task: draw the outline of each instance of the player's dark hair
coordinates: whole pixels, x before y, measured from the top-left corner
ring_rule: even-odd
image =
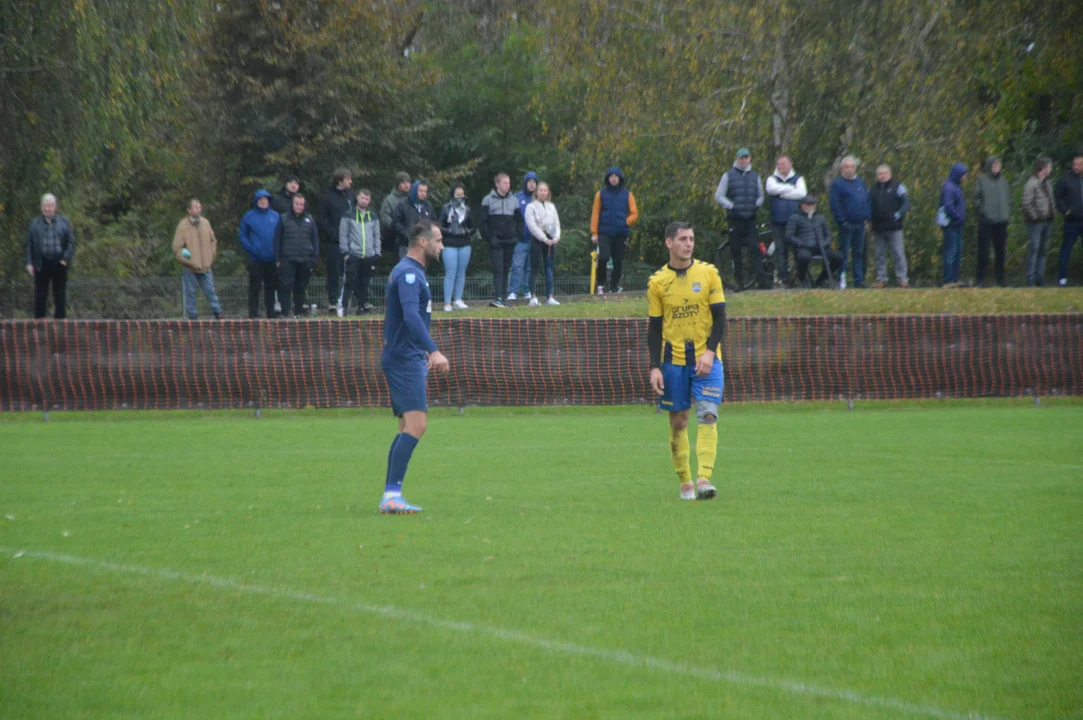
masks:
[[[690,223],[682,221],[673,221],[666,226],[665,231],[665,238],[670,239],[675,238],[679,232],[679,231],[687,229],[692,229],[692,225]]]
[[[347,178],[352,178],[352,173],[348,168],[340,167],[335,170],[332,176],[332,184],[337,186]]]
[[[428,240],[432,240],[434,230],[438,229],[438,225],[430,219],[421,219],[411,228],[409,246],[415,246],[422,237]]]

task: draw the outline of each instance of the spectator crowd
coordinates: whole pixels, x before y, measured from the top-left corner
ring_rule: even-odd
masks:
[[[428,182],[397,172],[393,187],[376,209],[371,189],[353,190],[351,170],[335,170],[313,217],[297,176],[288,177],[276,194],[259,188],[239,225],[239,243],[247,259],[249,318],[300,317],[318,308],[308,304],[307,287],[318,260],[322,259],[327,271],[327,311],[341,316],[371,312],[370,288],[378,259],[385,253],[405,256],[412,227],[420,220],[433,220],[443,232],[444,312],[467,308],[463,295],[475,237],[480,235],[492,265],[493,307],[503,308],[520,299],[531,305],[560,305],[554,294],[554,268],[561,237],[561,222],[549,185],[534,172],[526,172],[515,194],[508,173],[498,173],[474,215],[462,184],[452,186],[448,202],[437,210],[432,204]],[[788,155],[780,155],[765,183],[753,167],[751,152],[742,147],[716,187],[714,201],[725,210],[737,291],[746,288],[746,253],[758,287],[866,287],[866,240],[871,232],[876,289],[887,286],[889,259],[899,288],[909,287],[904,227],[913,207],[906,187],[887,164],[878,166],[871,187],[859,177],[857,158],[846,156],[829,188],[825,212]],[[1083,232],[1083,155],[1052,185],[1052,161],[1039,157],[1022,188],[1020,211],[1026,228],[1026,285],[1043,286],[1052,225],[1058,212],[1065,219],[1057,267],[1057,285],[1067,286],[1070,254]],[[26,270],[34,279],[34,317],[45,318],[51,288],[55,318],[66,318],[66,288],[77,245],[71,220],[58,213],[57,198],[48,193],[41,198],[41,214],[30,222],[25,241]],[[639,208],[620,167],[610,167],[593,199],[590,226],[592,244],[597,245],[597,294],[621,290],[624,258],[631,229],[639,217]],[[976,284],[987,284],[991,249],[993,282],[1004,287],[1009,225],[1015,220],[1012,190],[999,157],[987,158],[969,194],[977,225]],[[196,290],[204,292],[216,319],[222,315],[212,272],[218,241],[198,198],[192,198],[174,233],[172,251],[181,269],[185,316],[197,319]],[[968,219],[965,163],[953,164],[941,188],[935,216],[942,233],[943,287],[961,287],[962,231]],[[544,300],[535,293],[538,272],[544,272]],[[809,267],[817,261],[823,268],[814,282]],[[769,248],[760,239],[761,234],[771,236]]]

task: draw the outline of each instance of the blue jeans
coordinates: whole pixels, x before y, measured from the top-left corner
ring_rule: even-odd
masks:
[[[1028,243],[1026,257],[1026,277],[1028,286],[1042,286],[1051,227],[1052,222],[1045,222],[1033,223],[1029,222],[1026,224],[1028,233]]]
[[[472,248],[468,245],[460,248],[445,247],[442,254],[445,267],[444,296],[445,305],[450,305],[454,299],[461,302],[464,290],[466,271],[471,255]]]
[[[553,272],[555,259],[556,247],[534,240],[532,244],[532,266],[529,270],[529,286],[533,292],[535,285],[535,279],[534,274],[536,269],[544,266],[545,274],[545,288],[546,297],[552,297],[554,293],[554,276]]]
[[[961,226],[949,226],[943,228],[943,284],[959,282],[962,250]]]
[[[212,271],[197,274],[186,268],[182,268],[182,282],[185,310],[187,317],[193,320],[197,318],[196,297],[196,289],[197,283],[209,300],[213,314],[217,317],[221,315],[222,311],[215,289]]]
[[[527,285],[530,269],[531,241],[517,243],[514,250],[508,288],[508,292],[522,294],[532,290]]]
[[[838,230],[840,253],[843,259],[842,272],[850,271],[852,278],[851,283],[852,287],[864,287],[864,282],[866,270],[865,261],[865,226],[863,223],[858,225],[848,224],[840,225]]]
[[[1063,240],[1059,256],[1058,269],[1058,280],[1066,280],[1068,275],[1068,267],[1072,250],[1076,241],[1083,235],[1083,221],[1076,220],[1070,221],[1066,220],[1064,223],[1064,231]]]

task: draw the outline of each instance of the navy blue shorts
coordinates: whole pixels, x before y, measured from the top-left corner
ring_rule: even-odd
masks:
[[[414,411],[427,412],[427,390],[426,385],[428,370],[425,362],[414,365],[399,366],[391,370],[384,368],[385,378],[390,392],[392,409],[396,417],[401,417],[405,412]]]
[[[664,385],[663,394],[659,401],[659,406],[665,411],[676,412],[689,410],[693,401],[704,400],[721,405],[723,395],[724,375],[722,361],[716,358],[709,374],[704,377],[696,376],[694,365],[675,365],[668,363],[662,363],[661,367]]]

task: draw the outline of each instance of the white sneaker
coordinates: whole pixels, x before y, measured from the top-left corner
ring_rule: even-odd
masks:
[[[840,276],[839,283],[839,288],[844,290],[847,287],[846,282],[846,272],[841,272],[839,278]]]
[[[342,318],[345,316],[345,312],[344,307],[340,304],[336,307],[336,311],[337,317]]]
[[[539,300],[535,297],[530,299],[529,304],[528,302],[529,307],[538,307],[540,304]]]
[[[527,292],[523,295],[523,299],[528,300],[532,299],[532,295],[530,292]]]
[[[1067,285],[1067,278],[1063,278],[1058,280],[1058,285],[1061,287],[1066,287]]]
[[[452,305],[448,304],[444,304],[444,312],[452,312],[453,308],[452,309]]]
[[[696,494],[695,485],[690,482],[681,484],[680,495],[680,500],[696,500]]]
[[[604,287],[599,285],[596,290],[596,294],[599,295],[604,295]]]
[[[561,304],[553,297],[549,297],[547,300],[546,304],[549,306],[558,306]]]
[[[514,301],[518,299],[517,294],[513,292],[507,295],[506,300],[509,301]]]
[[[457,309],[464,310],[469,308],[462,300],[457,300],[453,302],[453,306]]]
[[[717,496],[717,489],[706,478],[699,478],[696,483],[695,494],[696,499],[701,500],[710,500]]]

